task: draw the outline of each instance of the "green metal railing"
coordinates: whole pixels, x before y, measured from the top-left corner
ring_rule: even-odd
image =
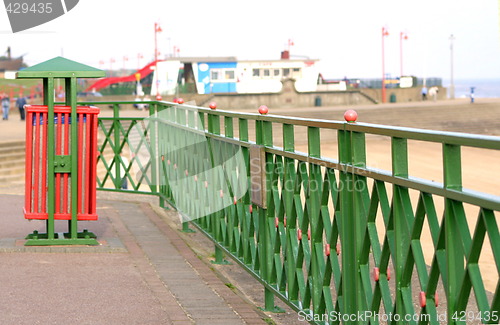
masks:
[[[320,324],[498,324],[500,316],[499,272],[500,268],[500,239],[497,220],[500,209],[500,197],[463,188],[461,155],[462,147],[479,148],[493,152],[500,150],[500,138],[494,137],[355,123],[229,112],[163,102],[149,102],[150,119],[120,117],[118,107],[119,103],[91,103],[95,105],[114,105],[114,117],[100,119],[101,143],[98,178],[99,189],[119,191],[124,176],[130,185],[128,191],[158,195],[162,206],[166,203],[179,210],[184,222],[184,230],[189,230],[188,221],[213,241],[216,247],[216,262],[223,262],[223,253],[227,254],[265,286],[265,310],[276,310],[273,297],[278,297],[297,312],[299,319]],[[410,175],[409,140],[441,145],[443,183],[414,178]],[[390,139],[392,170],[386,171],[367,166],[366,135]],[[321,153],[329,133],[337,138],[328,145],[337,147],[338,159],[325,158]],[[494,259],[493,272],[482,273],[480,258],[486,250]],[[224,171],[218,177],[207,176],[206,171],[218,167]],[[243,160],[243,167],[228,160],[235,155]],[[221,209],[213,209],[207,204],[222,201]],[[494,285],[485,287],[484,278]],[[429,231],[428,239],[421,234]]]

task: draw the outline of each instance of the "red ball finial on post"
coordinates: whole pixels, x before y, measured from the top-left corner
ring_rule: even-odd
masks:
[[[214,110],[218,107],[217,106],[216,102],[210,102],[209,107],[210,109]]]
[[[261,105],[258,110],[258,112],[262,115],[266,115],[269,111],[268,107],[264,105]]]
[[[358,115],[356,111],[352,110],[347,110],[344,114],[344,118],[347,122],[352,123],[356,122]]]

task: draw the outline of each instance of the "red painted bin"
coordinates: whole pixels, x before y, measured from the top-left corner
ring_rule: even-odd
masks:
[[[98,121],[99,108],[90,106],[77,106],[78,153],[71,153],[71,106],[54,106],[54,155],[70,155],[78,158],[78,166],[76,186],[78,187],[77,210],[77,220],[97,220],[96,205],[96,167],[98,155],[97,141]],[[48,107],[44,105],[26,105],[26,150],[25,201],[24,214],[26,219],[48,219],[48,200],[47,196],[48,180],[48,164],[47,160],[48,146],[48,130],[46,122],[48,118]],[[67,172],[55,172],[55,185],[54,220],[71,220],[71,186],[74,186],[71,178],[71,174]]]

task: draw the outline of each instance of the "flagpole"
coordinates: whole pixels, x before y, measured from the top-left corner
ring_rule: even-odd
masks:
[[[384,38],[389,35],[389,34],[386,27],[382,27],[382,87],[381,91],[382,95],[382,103],[386,103],[386,99],[385,74],[385,59]]]
[[[156,83],[156,98],[157,100],[161,100],[162,99],[160,94],[159,91],[159,81],[158,64],[157,66],[158,59],[157,40],[157,33],[161,31],[161,29],[158,23],[155,22],[155,35],[154,33],[155,50],[154,57],[155,61],[155,65]]]
[[[143,58],[142,54],[140,53],[138,53],[137,58],[137,70],[139,70],[141,68],[140,59]]]

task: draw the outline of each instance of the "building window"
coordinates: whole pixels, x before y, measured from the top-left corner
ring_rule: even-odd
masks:
[[[219,71],[217,70],[211,70],[211,80],[214,81],[218,81],[219,79]]]
[[[301,69],[299,68],[293,68],[293,70],[292,77],[295,78],[300,78],[301,76]]]
[[[289,78],[293,78],[298,79],[302,77],[302,70],[300,67],[296,68],[291,67],[289,68],[282,68],[265,67],[261,68],[252,68],[252,77],[255,79],[273,79],[277,80]]]
[[[211,81],[214,82],[234,82],[236,81],[235,74],[235,70],[233,69],[211,69]]]
[[[225,79],[228,80],[234,80],[235,78],[235,71],[233,70],[226,70],[225,73]]]

